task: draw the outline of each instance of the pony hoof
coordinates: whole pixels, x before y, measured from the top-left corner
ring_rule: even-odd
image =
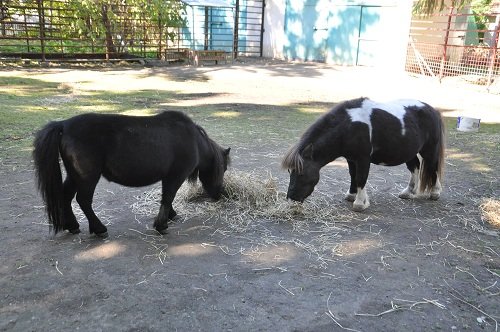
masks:
[[[79,228],[74,228],[76,229],[68,229],[68,232],[72,234],[79,234],[81,232]]]
[[[166,235],[168,232],[168,228],[163,228],[165,229],[156,229],[156,231],[162,235]]]
[[[401,192],[398,196],[399,198],[404,199],[410,199],[414,198],[414,195],[412,193],[405,191]]]
[[[356,193],[347,193],[344,198],[345,198],[346,201],[350,202],[354,202],[356,197]]]
[[[364,211],[366,209],[371,205],[368,203],[362,204],[354,203],[353,206],[353,211],[358,212]]]
[[[430,199],[433,200],[438,200],[440,197],[440,193],[431,193],[430,195]]]
[[[99,233],[95,233],[96,236],[100,238],[108,238],[108,233],[106,230],[105,232]]]

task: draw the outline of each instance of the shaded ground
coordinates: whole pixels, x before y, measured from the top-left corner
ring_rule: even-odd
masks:
[[[489,133],[465,134],[449,130],[445,188],[442,198],[436,202],[420,198],[410,201],[397,199],[397,194],[406,184],[408,175],[404,167],[373,167],[369,179],[372,207],[356,215],[342,198],[348,187],[348,173],[342,161],[324,168],[321,181],[311,199],[325,209],[337,209],[339,218],[312,222],[268,220],[246,222],[244,212],[240,218],[222,218],[197,217],[172,223],[166,236],[158,236],[151,229],[152,217],[134,216],[131,206],[147,188],[131,189],[101,181],[93,205],[108,226],[110,238],[103,240],[88,235],[88,224],[83,220],[81,235],[62,234],[54,237],[49,234],[42,203],[34,188],[32,166],[27,150],[16,155],[5,152],[15,145],[8,140],[3,142],[4,155],[0,171],[0,330],[17,331],[265,331],[272,330],[283,331],[496,331],[500,313],[500,244],[498,233],[481,219],[479,205],[484,198],[498,199],[500,192],[498,181],[500,136],[496,127],[483,126]],[[105,90],[112,84],[124,83],[124,94],[136,89],[169,89],[173,98],[139,99],[137,108],[156,109],[159,104],[188,112],[222,145],[232,147],[234,171],[253,172],[264,177],[271,171],[282,191],[287,187],[287,174],[279,169],[280,157],[314,118],[313,110],[322,111],[341,100],[362,95],[373,97],[414,97],[429,101],[453,116],[458,112],[495,122],[499,115],[500,97],[456,90],[400,77],[382,86],[377,83],[381,73],[316,65],[257,62],[224,67],[133,68],[129,70],[75,70],[65,77],[66,69],[32,70],[33,77],[78,86],[78,91]],[[213,116],[206,116],[206,107],[213,107]],[[292,117],[288,112],[290,108],[296,110]],[[68,77],[80,77],[68,83]]]

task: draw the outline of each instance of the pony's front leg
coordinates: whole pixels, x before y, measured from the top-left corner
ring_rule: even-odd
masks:
[[[154,222],[154,226],[157,231],[162,234],[166,234],[166,231],[168,227],[168,220],[174,220],[174,219],[177,215],[171,204],[166,203],[166,204],[162,202],[157,217],[156,217]]]
[[[348,191],[345,196],[345,200],[349,201],[350,202],[354,202],[356,197],[357,192],[356,175],[356,166],[354,162],[348,160],[347,163],[348,163],[350,178],[351,178],[350,187]]]
[[[417,192],[419,177],[420,162],[417,156],[415,156],[412,160],[406,163],[408,169],[411,173],[410,179],[408,184],[406,188],[399,194],[399,198],[405,199],[409,199],[414,197],[417,193]]]
[[[155,219],[154,224],[154,228],[161,234],[166,234],[168,227],[168,219],[172,220],[178,215],[172,207],[172,203],[178,190],[184,181],[179,179],[177,176],[176,180],[162,180],[162,197],[161,204],[158,215]]]
[[[357,185],[356,196],[353,205],[353,210],[357,212],[363,211],[370,206],[369,200],[365,186],[366,186],[370,165],[370,159],[366,160],[356,161],[356,187]]]
[[[164,203],[163,198],[161,204],[157,217],[156,217],[153,225],[156,230],[161,234],[165,234],[167,233],[168,223],[168,216],[170,208],[171,207],[166,206],[165,201]]]

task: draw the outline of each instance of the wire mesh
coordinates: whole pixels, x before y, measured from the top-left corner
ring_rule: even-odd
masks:
[[[478,15],[471,7],[460,10],[450,8],[438,14],[430,16],[414,16],[412,20],[406,60],[406,71],[419,75],[435,77],[440,80],[447,76],[462,77],[470,83],[489,86],[500,76],[500,52],[499,47],[500,13],[494,10],[485,14]]]

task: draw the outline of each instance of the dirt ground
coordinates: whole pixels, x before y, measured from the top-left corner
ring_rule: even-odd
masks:
[[[397,196],[409,177],[404,167],[372,167],[369,179],[370,208],[361,213],[353,213],[342,195],[348,188],[348,172],[342,161],[325,168],[311,201],[329,194],[323,209],[337,209],[346,219],[313,222],[269,220],[249,223],[238,229],[228,225],[243,220],[197,217],[179,220],[171,224],[167,235],[160,236],[151,230],[153,217],[135,216],[131,207],[139,195],[152,188],[126,188],[101,180],[93,203],[98,214],[108,225],[109,238],[105,240],[88,235],[88,223],[83,219],[80,235],[50,234],[40,197],[35,189],[32,163],[28,155],[4,158],[0,169],[0,330],[5,331],[346,331],[497,331],[500,318],[500,233],[482,220],[479,205],[484,198],[500,199],[500,188],[498,180],[500,156],[490,153],[498,150],[499,133],[493,134],[493,149],[472,144],[469,139],[477,134],[452,132],[448,138],[448,151],[443,193],[440,200],[400,200]],[[332,105],[338,101],[363,95],[378,99],[411,97],[421,99],[440,108],[445,116],[467,115],[481,118],[483,122],[500,123],[500,96],[455,85],[444,85],[366,68],[333,67],[319,64],[288,64],[276,61],[249,61],[226,66],[186,67],[138,67],[109,71],[86,69],[63,70],[59,68],[32,69],[32,75],[59,82],[73,80],[97,90],[121,84],[128,89],[153,89],[167,86],[172,90],[189,93],[191,97],[165,103],[173,106],[224,105],[226,111],[248,111],[249,106],[303,104]],[[295,141],[285,141],[278,137],[279,123],[265,136],[237,146],[214,129],[218,124],[211,122],[209,133],[213,133],[223,145],[232,147],[232,170],[275,175],[281,192],[287,189],[288,174],[279,168],[280,157]]]

